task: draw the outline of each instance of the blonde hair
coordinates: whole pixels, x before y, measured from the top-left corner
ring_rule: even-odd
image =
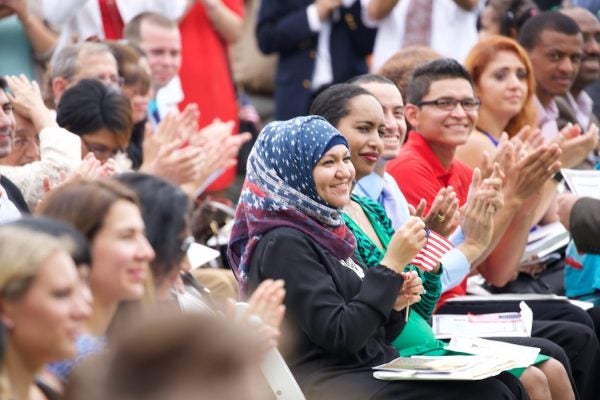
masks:
[[[69,252],[73,246],[72,242],[66,238],[57,238],[44,233],[34,231],[26,228],[14,226],[2,226],[0,230],[0,300],[9,299],[17,299],[25,293],[30,286],[43,262],[50,256],[58,251]]]
[[[74,245],[67,237],[57,238],[46,234],[22,227],[12,226],[0,226],[0,302],[7,300],[17,300],[27,292],[35,278],[42,264],[52,255],[60,251],[69,252]],[[10,384],[5,369],[3,360],[0,360],[0,399],[12,399]],[[0,346],[6,347],[6,341],[4,337],[0,337]]]

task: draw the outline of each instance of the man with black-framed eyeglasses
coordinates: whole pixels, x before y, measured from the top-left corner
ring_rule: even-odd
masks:
[[[404,114],[407,121],[413,128],[401,149],[398,157],[388,163],[386,170],[396,181],[409,204],[417,207],[422,198],[426,200],[429,208],[432,204],[441,188],[451,186],[455,192],[460,205],[465,204],[472,177],[471,169],[454,158],[456,148],[466,142],[477,120],[480,102],[475,94],[470,74],[454,59],[440,59],[423,65],[417,69],[407,87]],[[466,253],[481,254],[485,249],[479,248],[465,249]],[[467,269],[456,275],[469,274],[470,264],[466,261]],[[442,221],[451,216],[437,215],[438,220]]]
[[[475,96],[472,80],[465,68],[453,59],[439,59],[426,64],[416,69],[407,89],[406,119],[414,129],[401,149],[398,157],[388,163],[387,170],[396,180],[408,203],[416,207],[423,198],[431,206],[441,188],[452,186],[461,207],[467,204],[469,192],[474,174],[470,167],[455,159],[456,148],[466,142],[478,118],[479,101]],[[557,161],[560,154],[558,146],[541,147],[527,162],[519,160],[510,171],[511,180],[505,184],[500,180],[499,187],[485,188],[500,191],[505,204],[494,215],[492,240],[485,249],[470,266],[470,270],[463,271],[465,277],[472,272],[480,272],[488,281],[497,286],[503,286],[516,275],[515,271],[497,260],[494,251],[501,251],[503,247],[512,241],[519,241],[512,224],[519,206],[520,197],[515,196],[513,176],[539,176],[548,180],[561,166]],[[461,284],[448,290],[441,298],[441,304],[448,298],[457,295],[464,295],[466,291],[466,278]],[[499,179],[505,174],[497,168],[493,176]],[[438,215],[438,219],[444,220],[446,215]]]
[[[420,107],[427,105],[433,105],[437,108],[444,111],[453,111],[459,103],[464,111],[468,112],[477,111],[481,103],[479,99],[470,97],[462,99],[458,99],[451,97],[443,97],[433,100],[421,101],[416,105]]]

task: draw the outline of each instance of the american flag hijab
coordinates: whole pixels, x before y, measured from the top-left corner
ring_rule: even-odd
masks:
[[[288,121],[278,121],[268,124],[261,132],[248,158],[246,178],[241,192],[227,253],[228,260],[243,290],[245,289],[249,264],[254,250],[263,235],[276,228],[284,226],[296,229],[310,237],[340,259],[345,260],[353,254],[356,246],[355,238],[344,222],[340,210],[329,206],[317,193],[313,175],[313,168],[332,145],[342,144],[349,148],[348,142],[339,132],[322,117],[313,116],[295,118]]]

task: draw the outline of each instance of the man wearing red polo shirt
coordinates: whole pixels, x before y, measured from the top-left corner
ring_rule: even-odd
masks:
[[[406,119],[414,129],[409,135],[397,158],[388,163],[387,170],[396,180],[409,203],[416,207],[422,197],[431,205],[440,188],[450,185],[455,189],[461,207],[466,203],[472,174],[471,169],[454,158],[456,148],[465,143],[477,120],[479,101],[475,96],[472,81],[468,73],[457,61],[450,59],[439,59],[426,64],[416,69],[407,89]],[[505,176],[503,189],[504,207],[494,216],[494,232],[492,242],[486,251],[472,266],[471,271],[477,270],[492,284],[501,287],[515,277],[518,272],[507,259],[511,257],[522,257],[516,249],[520,249],[527,235],[528,227],[523,235],[523,223],[530,227],[537,194],[543,184],[558,171],[560,151],[556,145],[540,147],[517,160],[511,144],[501,172]],[[535,318],[532,335],[549,339],[562,347],[567,354],[573,367],[574,382],[583,399],[597,398],[599,388],[589,371],[597,371],[600,367],[600,357],[598,341],[591,329],[591,320],[577,321],[578,317],[585,318],[587,314],[580,315],[575,308],[566,302],[564,308],[553,303],[551,307],[541,307],[531,302]],[[453,309],[453,312],[497,312],[506,311],[501,303],[488,302],[474,309]],[[443,300],[466,293],[466,278],[461,284],[445,293],[440,301],[444,312]],[[445,215],[438,215],[438,219],[444,219]]]
[[[405,108],[406,119],[414,129],[409,136],[398,157],[388,164],[387,170],[396,180],[409,203],[416,207],[422,197],[431,205],[441,187],[452,186],[456,192],[460,207],[466,203],[472,172],[468,166],[455,159],[456,148],[466,142],[477,121],[479,101],[475,96],[471,79],[467,71],[453,59],[442,59],[425,64],[416,70],[407,88],[407,104]],[[560,152],[557,145],[543,146],[522,159],[504,166],[505,186],[503,190],[505,205],[494,217],[494,236],[489,248],[475,264],[486,279],[495,286],[503,286],[517,275],[518,270],[511,266],[519,263],[507,262],[506,258],[495,259],[493,249],[520,248],[531,225],[533,207],[523,207],[526,201],[536,201],[533,196],[560,166],[558,159]],[[457,294],[464,294],[466,282],[453,290]],[[524,214],[515,218],[518,213],[528,214],[526,219]],[[443,299],[452,296],[448,291]],[[526,229],[522,229],[522,224],[526,224]],[[445,215],[438,215],[441,220]]]

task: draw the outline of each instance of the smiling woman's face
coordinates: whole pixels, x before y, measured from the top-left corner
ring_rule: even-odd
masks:
[[[385,129],[383,110],[381,105],[373,95],[360,95],[351,99],[348,105],[349,109],[349,113],[345,117],[341,118],[336,127],[349,142],[352,162],[356,170],[357,180],[368,175],[373,172],[376,163],[383,150],[383,143],[382,136],[384,135]]]
[[[528,92],[528,72],[524,64],[515,53],[508,51],[500,51],[492,61],[486,66],[481,75],[480,79],[476,82],[477,92],[481,101],[481,108],[493,115],[507,119],[511,118],[518,114],[524,106]]]
[[[138,207],[134,204],[125,200],[119,200],[112,205],[103,222],[102,227],[94,237],[91,248],[93,264],[91,269],[90,284],[94,298],[106,303],[140,299],[144,295],[146,279],[150,272],[149,263],[154,259],[154,253],[145,236],[145,226]]]
[[[337,208],[341,208],[350,202],[350,196],[355,175],[355,171],[351,159],[349,149],[344,145],[340,144],[334,146],[326,152],[313,169],[313,178],[315,182],[317,194],[328,204],[332,207]]]
[[[401,94],[398,88],[392,83],[370,82],[359,85],[374,95],[381,105],[384,113],[385,131],[383,138],[383,149],[380,157],[386,160],[390,160],[398,156],[402,144],[406,136],[407,127],[404,115],[404,102]]]

